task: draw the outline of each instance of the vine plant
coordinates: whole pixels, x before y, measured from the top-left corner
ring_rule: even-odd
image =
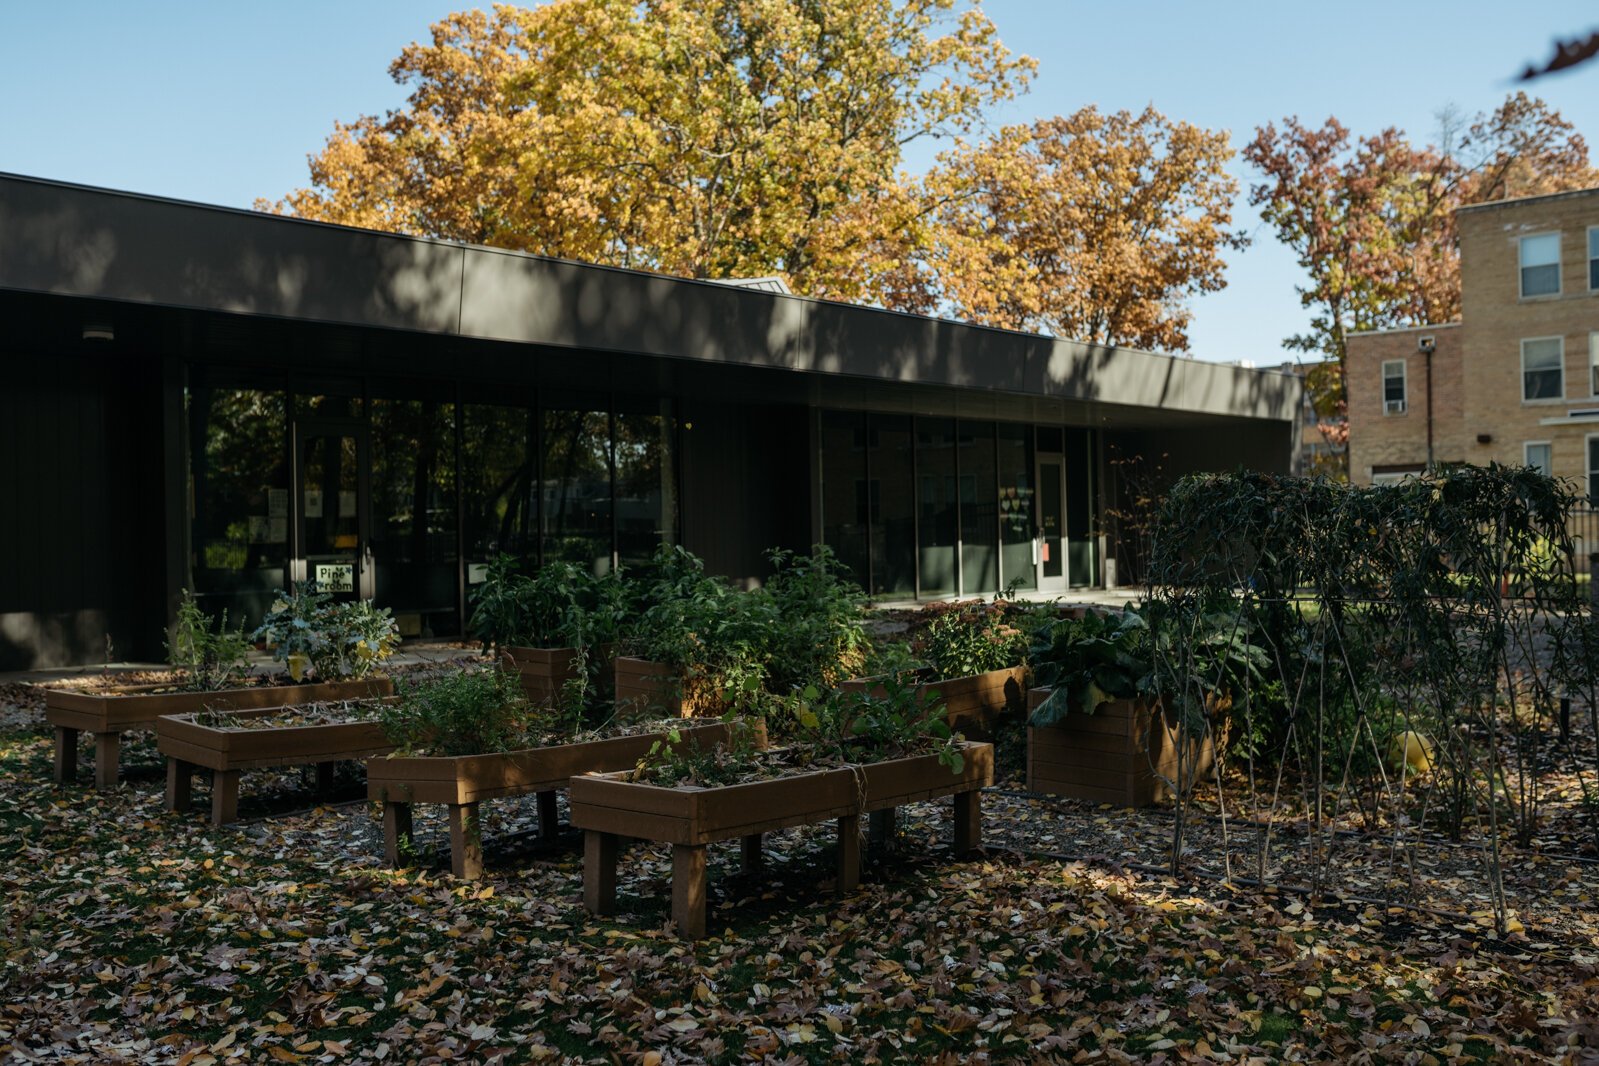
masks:
[[[1254,859],[1265,880],[1274,827],[1295,803],[1309,833],[1312,887],[1326,888],[1338,838],[1329,825],[1345,815],[1391,833],[1396,867],[1413,870],[1415,843],[1428,830],[1480,839],[1494,915],[1502,933],[1510,920],[1500,864],[1504,842],[1531,843],[1547,798],[1539,770],[1560,696],[1585,695],[1593,708],[1599,640],[1590,605],[1578,593],[1566,516],[1580,501],[1571,488],[1530,468],[1456,467],[1375,489],[1249,472],[1186,477],[1168,492],[1156,526],[1147,601],[1154,618],[1151,673],[1179,737],[1179,758],[1192,758],[1206,736],[1234,748],[1244,789],[1230,804],[1265,822]],[[1179,801],[1169,856],[1175,871],[1183,854],[1195,783],[1181,765],[1171,786]],[[1224,839],[1229,806],[1218,757],[1214,780],[1222,805]],[[1599,773],[1599,749],[1587,763]]]

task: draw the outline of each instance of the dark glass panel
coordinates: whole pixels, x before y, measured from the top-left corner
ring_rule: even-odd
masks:
[[[543,411],[542,439],[543,457],[540,499],[544,558],[579,563],[599,575],[612,570],[612,526],[609,416],[606,410],[550,409]]]
[[[962,594],[987,593],[998,590],[998,504],[994,422],[962,422],[958,429],[960,485],[959,495],[962,562]]]
[[[660,545],[674,543],[677,538],[677,501],[674,440],[675,420],[671,414],[669,401],[661,400],[657,412],[618,411],[615,418],[616,530],[618,559],[622,566],[638,565],[648,560]]]
[[[868,580],[867,557],[867,535],[868,489],[866,461],[866,415],[852,412],[824,411],[821,415],[820,443],[821,453],[821,521],[823,541],[843,563],[851,568],[858,582],[865,586]]]
[[[468,587],[482,581],[484,564],[502,553],[514,554],[531,567],[536,561],[532,449],[530,440],[531,416],[527,408],[466,403],[463,409],[463,449],[461,457],[464,533]]]
[[[999,487],[1002,581],[1005,587],[1029,590],[1037,588],[1036,567],[1033,558],[1033,538],[1036,526],[1034,508],[1032,434],[1030,426],[1002,423],[998,428]]]
[[[924,597],[953,594],[956,590],[956,570],[955,549],[957,529],[954,420],[941,418],[917,418],[916,423],[916,453],[919,550],[919,595]]]
[[[871,482],[870,489],[871,542],[874,594],[912,597],[916,596],[916,528],[914,455],[912,421],[909,416],[871,415],[869,424]]]
[[[197,366],[187,396],[190,443],[190,506],[193,590],[205,611],[216,617],[226,610],[230,624],[257,625],[275,596],[286,586],[289,510],[289,473],[287,461],[287,402],[284,390],[232,387]]]
[[[1086,587],[1097,583],[1097,546],[1094,534],[1092,464],[1092,431],[1084,429],[1070,429],[1065,432],[1066,458],[1066,528],[1068,559],[1068,580],[1071,587]]]
[[[457,635],[462,631],[458,609],[459,581],[459,551],[455,473],[455,404],[429,399],[378,399],[370,403],[371,451],[371,542],[376,602],[393,610],[403,636]]]

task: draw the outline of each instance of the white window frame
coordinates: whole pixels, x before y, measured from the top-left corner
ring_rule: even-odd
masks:
[[[1541,471],[1552,478],[1554,469],[1553,464],[1552,440],[1542,440],[1540,441],[1524,441],[1523,455],[1524,465],[1528,466],[1537,467],[1531,460],[1531,450],[1536,447],[1547,448],[1549,461],[1547,469]]]
[[[1587,230],[1587,256],[1585,262],[1587,269],[1587,278],[1589,292],[1599,292],[1599,271],[1596,271],[1596,265],[1599,265],[1599,226],[1589,226]]]
[[[1521,299],[1548,299],[1562,295],[1561,261],[1563,253],[1560,230],[1523,235],[1518,240],[1518,292]],[[1530,295],[1525,292],[1524,282],[1526,268],[1524,251],[1527,240],[1553,237],[1555,241],[1556,256],[1554,265],[1555,271],[1556,289],[1552,292]]]
[[[1408,360],[1404,358],[1381,361],[1381,379],[1380,396],[1384,416],[1407,414],[1408,410]],[[1402,393],[1400,400],[1404,408],[1396,412],[1389,411],[1388,383],[1390,375],[1390,367],[1398,366]]]
[[[1521,397],[1523,405],[1534,405],[1558,403],[1564,402],[1566,393],[1564,335],[1536,337],[1524,338],[1520,341]],[[1555,340],[1559,346],[1559,355],[1557,367],[1560,376],[1558,394],[1553,397],[1530,398],[1527,394],[1526,344]]]
[[[1599,398],[1599,331],[1593,331],[1588,334],[1588,375],[1591,398]]]

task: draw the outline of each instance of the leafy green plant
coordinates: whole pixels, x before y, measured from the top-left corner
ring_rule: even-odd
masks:
[[[403,755],[422,754],[444,757],[475,755],[517,750],[528,746],[534,717],[516,676],[498,669],[462,670],[415,681],[399,681],[396,701],[384,705],[379,720],[388,739]]]
[[[244,682],[250,670],[249,653],[251,645],[242,628],[229,630],[225,609],[213,629],[211,620],[199,606],[190,592],[184,589],[173,631],[166,646],[169,664],[183,671],[185,688],[198,691],[213,691],[236,686]]]
[[[278,661],[285,662],[294,681],[304,680],[310,674],[323,681],[365,677],[399,645],[398,627],[387,608],[377,608],[368,600],[336,602],[307,581],[293,593],[275,601],[251,639],[266,646]]]
[[[530,575],[522,571],[516,557],[502,554],[488,564],[485,580],[474,589],[471,629],[485,647],[519,645],[542,648],[587,647],[594,637],[589,631],[590,605],[595,598],[594,587],[600,580],[571,562],[550,560]]]
[[[816,545],[808,556],[776,548],[768,553],[773,572],[758,595],[766,599],[770,607],[767,620],[766,684],[776,693],[796,691],[810,685],[829,686],[859,673],[865,662],[867,646],[864,611],[865,593],[853,582],[849,571],[826,546]]]
[[[1035,726],[1056,725],[1072,712],[1091,714],[1107,701],[1138,697],[1147,685],[1151,667],[1151,644],[1148,624],[1140,614],[1130,611],[1117,615],[1089,614],[1082,619],[1060,618],[1037,629],[1029,654],[1036,685],[1052,689],[1050,696],[1031,714],[1030,723]]]
[[[1017,623],[1019,612],[1005,600],[989,604],[978,602],[959,605],[957,609],[944,611],[924,629],[917,642],[917,650],[936,672],[936,680],[968,676],[1018,666],[1025,661],[1028,650],[1028,635]]]

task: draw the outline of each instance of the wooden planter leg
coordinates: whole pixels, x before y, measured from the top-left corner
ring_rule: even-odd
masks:
[[[840,895],[853,892],[858,888],[860,880],[861,859],[859,815],[846,815],[837,818],[838,849],[837,890]]]
[[[332,792],[334,783],[335,769],[335,763],[327,761],[315,763],[315,793],[317,797],[323,797]]]
[[[593,914],[605,916],[614,914],[616,895],[616,870],[620,839],[612,834],[587,829],[585,836],[583,881],[585,906]]]
[[[746,873],[754,873],[763,867],[763,835],[758,833],[742,837],[741,842],[741,869]]]
[[[541,841],[548,843],[555,841],[559,833],[557,801],[557,793],[553,789],[537,793],[538,822]]]
[[[165,804],[167,811],[182,812],[190,809],[192,796],[192,779],[194,767],[185,761],[169,756],[167,760]]]
[[[702,939],[706,934],[706,914],[707,850],[705,845],[673,845],[673,883],[672,914],[680,937],[693,940]]]
[[[959,856],[977,850],[981,845],[982,828],[981,821],[981,790],[972,790],[954,795],[954,852]]]
[[[212,777],[212,824],[217,827],[237,820],[237,808],[239,785],[241,770],[214,770]]]
[[[57,725],[54,729],[54,781],[59,784],[66,784],[75,781],[77,776],[78,730]]]
[[[118,780],[120,749],[120,734],[115,732],[95,733],[95,765],[97,789],[116,789]]]
[[[870,812],[868,820],[868,846],[873,853],[890,850],[896,835],[897,808],[888,808]]]
[[[404,864],[403,850],[409,850],[413,833],[412,806],[407,803],[384,802],[384,830],[385,860],[391,868],[401,868]]]
[[[483,866],[481,844],[481,830],[477,803],[449,804],[448,813],[451,847],[451,869],[454,876],[462,879],[475,880],[483,875]]]

